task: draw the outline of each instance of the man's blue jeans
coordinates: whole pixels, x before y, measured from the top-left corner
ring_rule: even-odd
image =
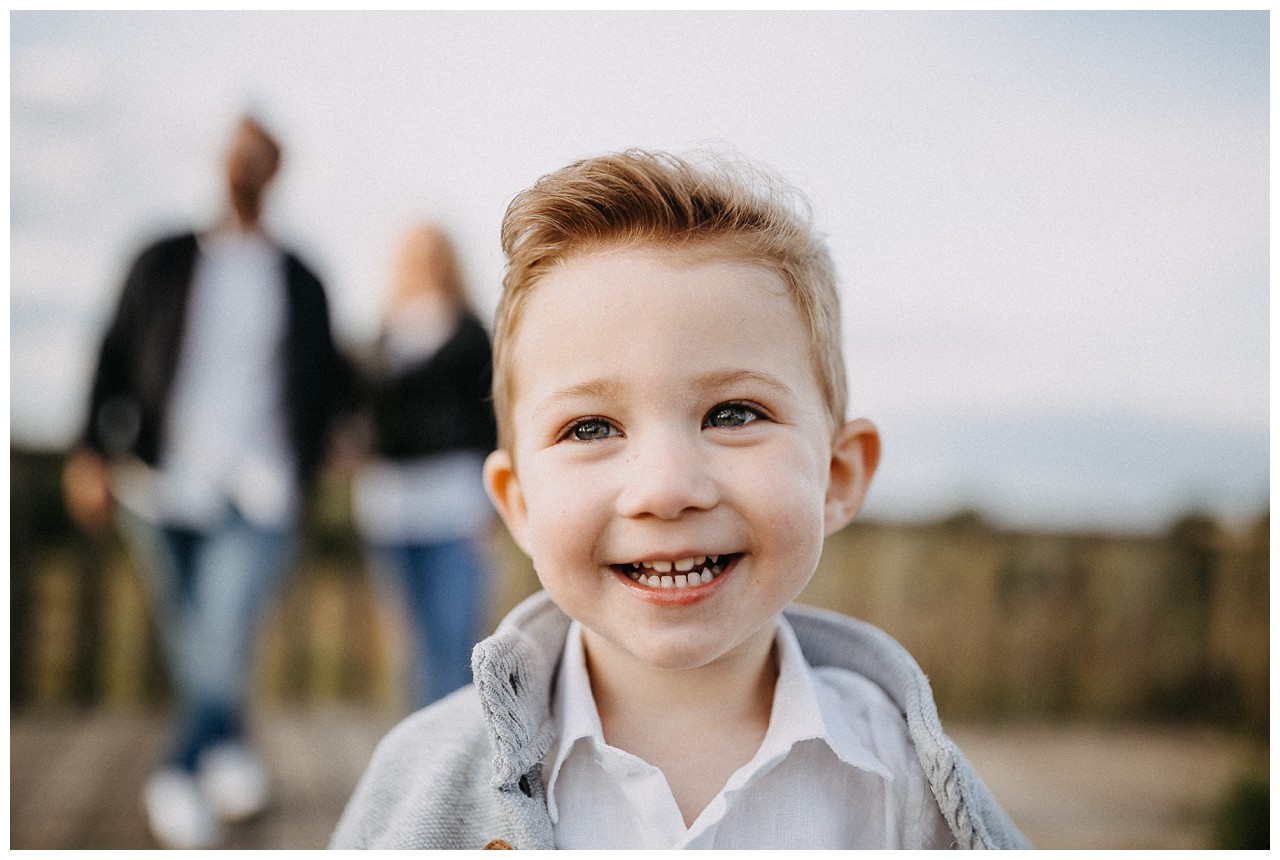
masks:
[[[216,527],[203,530],[153,523],[122,508],[121,528],[136,554],[153,599],[153,609],[174,687],[179,711],[178,733],[169,763],[193,773],[201,752],[221,742],[239,739],[244,734],[244,712],[251,686],[253,644],[263,609],[275,595],[293,548],[292,531],[265,528],[252,524],[232,508]]]
[[[480,548],[474,540],[464,539],[441,543],[414,543],[371,547],[374,563],[394,577],[405,600],[414,639],[414,701],[417,706],[428,704],[471,682],[470,656],[481,631],[488,579]]]

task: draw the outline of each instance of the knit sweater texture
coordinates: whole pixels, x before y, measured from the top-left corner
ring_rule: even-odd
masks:
[[[426,849],[478,849],[498,838],[518,849],[554,849],[552,824],[547,807],[542,765],[554,740],[550,709],[552,686],[571,620],[541,591],[512,610],[493,635],[476,646],[472,662],[475,683],[406,718],[378,746],[332,837],[331,848]],[[811,666],[838,666],[858,672],[883,688],[903,712],[922,767],[958,848],[1027,848],[1031,847],[942,729],[927,679],[904,648],[882,631],[866,623],[825,610],[795,605],[784,611]]]

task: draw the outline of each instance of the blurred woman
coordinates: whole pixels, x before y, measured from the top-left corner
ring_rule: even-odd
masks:
[[[494,417],[490,402],[491,361],[489,336],[469,304],[452,247],[441,230],[427,224],[410,230],[401,247],[379,337],[364,377],[371,453],[352,480],[355,521],[375,566],[390,573],[402,584],[415,644],[414,701],[422,706],[470,682],[470,651],[481,633],[488,575],[483,558],[482,539],[491,525],[492,509],[482,486],[483,460],[496,444]]]

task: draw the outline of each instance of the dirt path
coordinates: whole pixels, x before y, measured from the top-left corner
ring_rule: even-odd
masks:
[[[1267,768],[1267,752],[1209,730],[1141,727],[1125,728],[1078,725],[1018,725],[999,727],[948,723],[946,728],[1009,814],[1038,849],[1196,849],[1209,847],[1213,815],[1238,773],[1248,767]]]
[[[1011,816],[1038,849],[1190,849],[1207,847],[1213,812],[1239,770],[1251,763],[1265,769],[1267,754],[1221,734],[1200,730],[1098,727],[1076,725],[999,727],[948,722],[945,726]],[[10,715],[11,849],[122,849],[154,847],[139,810],[138,798],[148,770],[165,742],[164,720],[157,714],[120,714],[103,711],[84,714],[32,713]],[[264,711],[255,728],[279,783],[279,803],[265,818],[236,830],[229,847],[266,849],[323,847],[373,747],[395,718],[360,708]]]

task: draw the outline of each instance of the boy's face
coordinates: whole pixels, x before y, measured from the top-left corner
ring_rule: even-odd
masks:
[[[833,434],[812,365],[807,331],[778,277],[764,268],[733,262],[695,260],[660,248],[616,249],[571,260],[545,277],[529,296],[510,351],[515,450],[494,452],[486,466],[486,484],[515,539],[532,558],[540,580],[560,608],[587,628],[589,647],[606,647],[662,669],[705,666],[773,633],[776,615],[800,592],[816,568],[825,535],[847,523],[861,504],[879,450],[874,428],[865,421],[852,422]]]

